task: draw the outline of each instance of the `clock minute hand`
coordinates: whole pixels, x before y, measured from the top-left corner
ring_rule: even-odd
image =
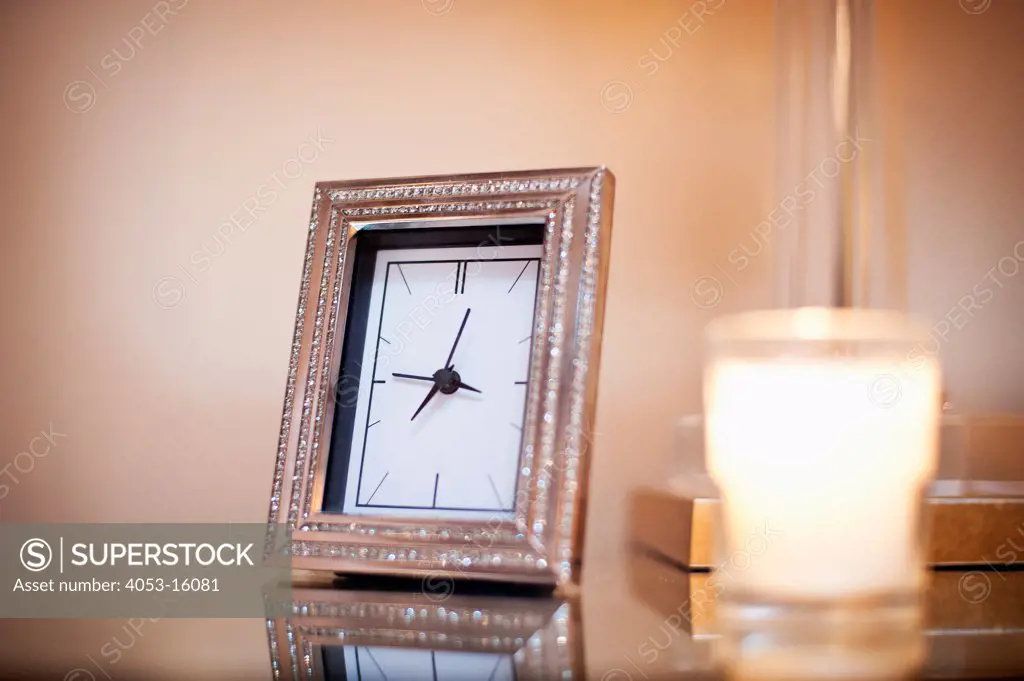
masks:
[[[471,310],[468,307],[465,314],[445,365],[444,365],[446,369],[452,369],[452,360],[462,334],[468,319]]]

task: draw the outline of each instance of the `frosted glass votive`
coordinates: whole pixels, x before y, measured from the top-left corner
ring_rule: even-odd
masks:
[[[919,349],[927,345],[927,330],[895,312],[855,309],[808,308],[745,313],[717,319],[708,326],[709,355],[704,378],[706,465],[721,494],[716,585],[720,621],[790,616],[869,616],[882,612],[914,621],[926,581],[925,562],[924,491],[937,471],[941,381],[938,360]]]

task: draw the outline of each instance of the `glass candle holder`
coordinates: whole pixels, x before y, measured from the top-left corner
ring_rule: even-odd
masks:
[[[938,360],[925,352],[928,330],[899,313],[865,309],[805,308],[751,312],[720,318],[708,326],[709,355],[704,374],[705,438],[708,471],[721,493],[716,582],[717,620],[725,630],[771,621],[818,629],[828,622],[903,621],[915,628],[925,581],[924,491],[935,475],[938,458],[938,427],[941,411],[941,381]]]

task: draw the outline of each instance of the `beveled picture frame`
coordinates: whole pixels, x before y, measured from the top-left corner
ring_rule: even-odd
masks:
[[[342,573],[478,579],[558,586],[578,581],[585,518],[591,430],[594,417],[609,250],[614,177],[605,167],[317,183],[315,187],[269,507],[268,531],[286,529],[293,567]],[[542,225],[543,237],[520,460],[519,482],[512,520],[456,521],[346,515],[323,512],[326,471],[355,250],[361,230],[475,227],[526,223]]]
[[[586,679],[581,612],[577,601],[548,598],[450,595],[444,598],[417,593],[360,591],[300,587],[289,592],[289,600],[273,610],[290,613],[285,617],[267,618],[266,625],[273,677],[282,681],[322,681],[329,676],[324,667],[324,649],[352,648],[381,648],[508,657],[512,679]]]

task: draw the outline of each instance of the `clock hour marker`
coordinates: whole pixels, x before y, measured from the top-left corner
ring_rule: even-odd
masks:
[[[382,384],[387,382],[384,380],[379,379],[372,382],[375,384]]]
[[[465,293],[466,275],[468,268],[468,263],[463,261],[462,274],[461,293],[463,294]]]
[[[365,503],[369,504],[388,476],[389,472],[386,472],[374,490],[370,497]]]
[[[525,385],[529,382],[524,380],[525,381],[517,381],[516,380],[515,385]]]
[[[487,475],[491,487],[499,506],[500,507],[504,506],[504,502],[501,496],[498,491],[492,476],[489,474]]]
[[[522,431],[522,427],[519,425],[513,422],[510,422],[510,425],[514,428],[520,431]]]
[[[488,678],[488,681],[493,681],[498,670],[499,666],[503,659],[503,658],[499,656],[495,663],[494,667],[491,673]]]
[[[356,647],[354,650],[355,660],[357,673],[357,677],[361,677],[360,647]]]
[[[511,293],[512,290],[518,282],[529,265],[531,261],[527,261],[513,283],[509,288],[507,293]]]
[[[437,496],[439,481],[439,472],[435,477],[435,483],[434,487],[432,504],[432,508],[436,508],[437,500]]]
[[[370,658],[374,665],[380,673],[384,680],[387,681],[387,677],[383,670],[373,655],[369,648],[364,648],[367,654]]]
[[[520,340],[518,343],[521,344],[528,341],[532,339],[532,334]]]
[[[367,426],[367,428],[370,428],[380,423],[380,419],[377,420]]]
[[[385,338],[383,336],[379,336],[380,340],[381,340],[386,343],[386,344],[391,345],[390,341],[389,341]]]
[[[397,268],[410,296],[411,294],[411,290],[405,276],[400,263],[396,263]]]

